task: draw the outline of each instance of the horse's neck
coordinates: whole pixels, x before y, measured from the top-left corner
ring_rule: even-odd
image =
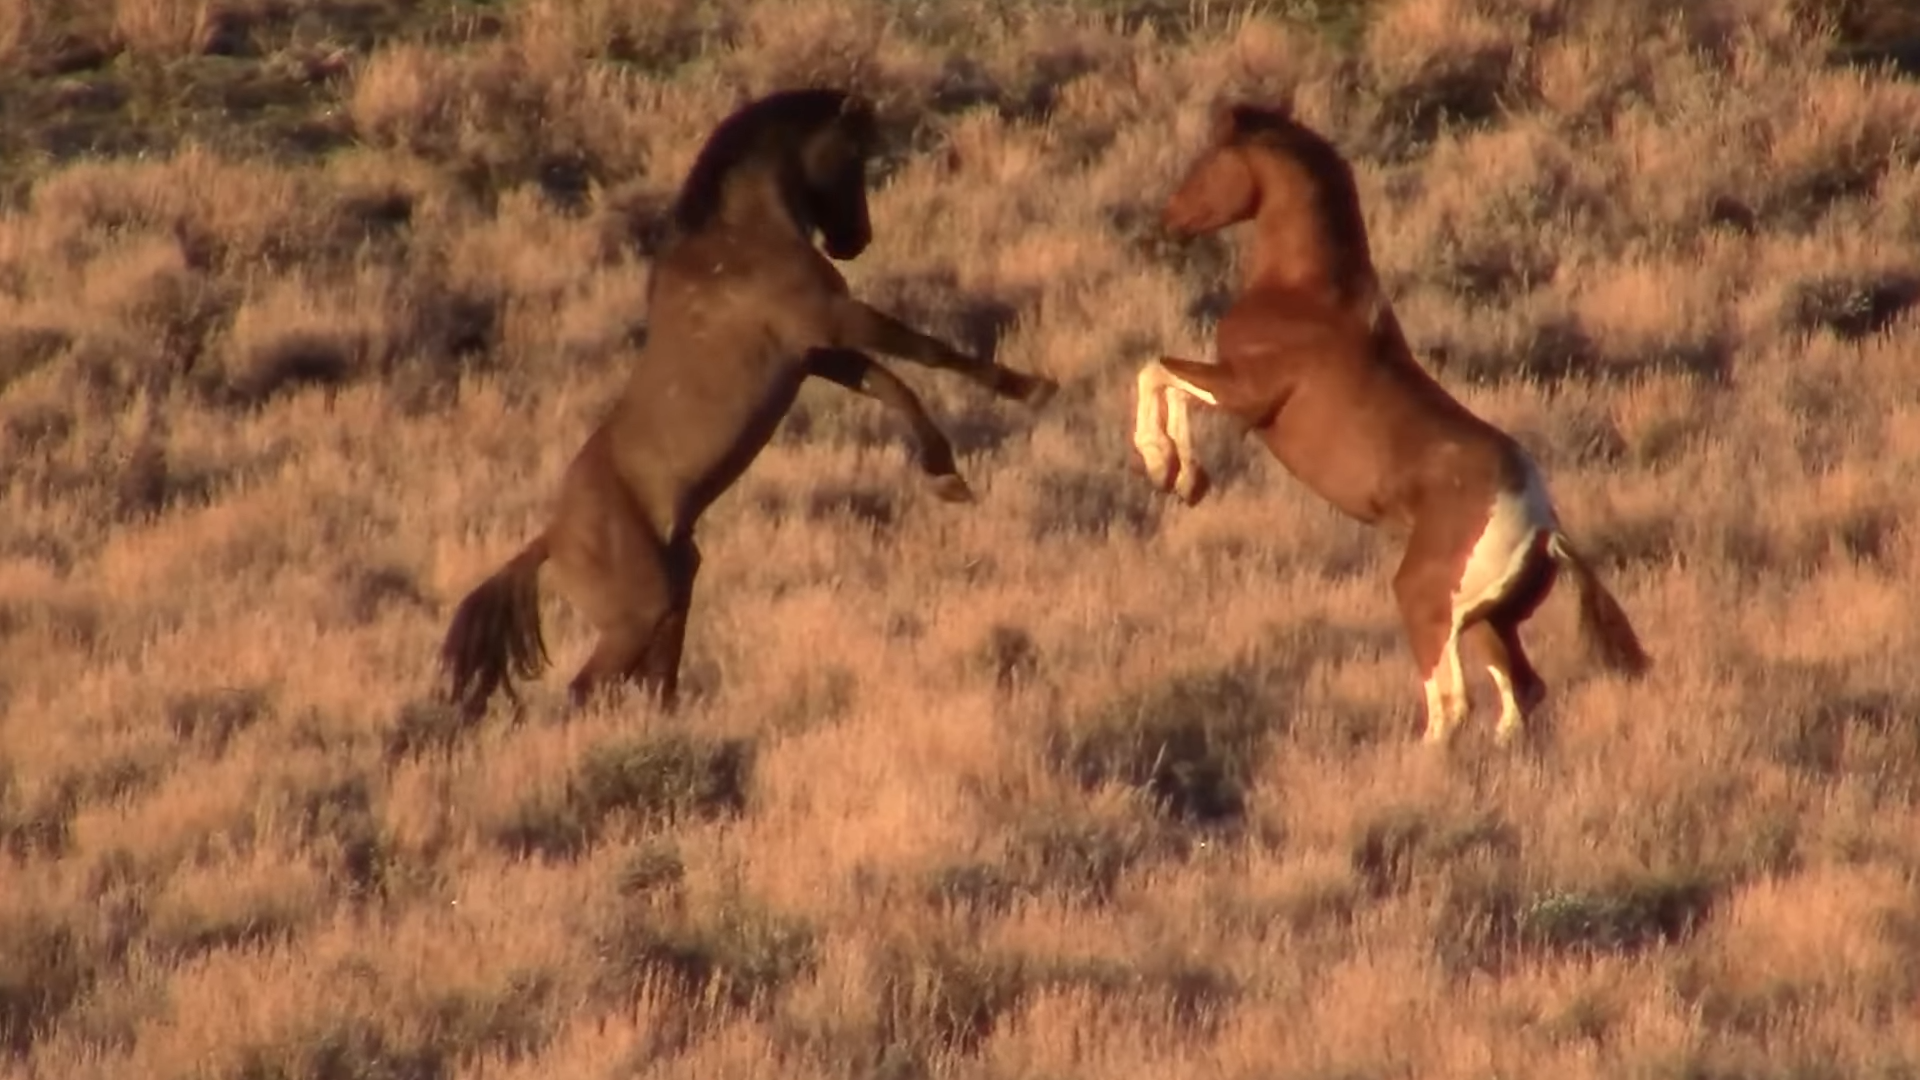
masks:
[[[776,177],[765,172],[740,177],[724,191],[719,219],[727,227],[756,237],[790,233],[804,238],[809,231],[809,224],[804,219],[802,210],[784,189]]]
[[[1243,290],[1266,289],[1310,296],[1331,307],[1362,306],[1370,310],[1380,303],[1378,283],[1365,245],[1340,244],[1327,237],[1317,221],[1256,221],[1254,235],[1245,255]]]

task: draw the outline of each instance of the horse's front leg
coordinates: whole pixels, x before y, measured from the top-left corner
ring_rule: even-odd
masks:
[[[917,394],[902,380],[871,357],[853,348],[816,349],[808,355],[808,373],[874,399],[902,414],[910,426],[918,452],[917,457],[922,469],[932,480],[935,494],[945,501],[961,503],[974,501],[973,493],[958,471],[953,449],[949,439],[928,414]]]
[[[1037,408],[1045,404],[1057,390],[1057,382],[1043,376],[1027,374],[963,352],[909,326],[894,317],[850,296],[841,296],[835,304],[833,344],[844,348],[863,349],[895,356],[927,366],[954,371],[996,393]]]
[[[1139,370],[1136,382],[1136,422],[1132,440],[1149,480],[1162,491],[1171,491],[1181,464],[1177,448],[1170,435],[1167,396],[1166,373],[1157,361],[1151,361]]]
[[[1201,381],[1222,373],[1218,367],[1165,356],[1144,366],[1137,377],[1136,429],[1133,440],[1150,478],[1164,491],[1171,491],[1190,505],[1198,502],[1209,489],[1209,480],[1197,457],[1192,438],[1190,405],[1195,399],[1215,408],[1221,404],[1218,392]],[[1201,369],[1200,373],[1189,373],[1192,368]]]

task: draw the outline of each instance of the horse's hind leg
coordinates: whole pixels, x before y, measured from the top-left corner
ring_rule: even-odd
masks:
[[[565,478],[549,537],[549,569],[557,590],[597,629],[599,637],[592,653],[568,685],[569,700],[577,709],[609,683],[635,677],[661,624],[674,612],[678,595],[674,561],[625,484],[614,474],[598,432]]]
[[[973,502],[973,493],[958,471],[951,442],[929,415],[917,394],[899,377],[872,358],[856,349],[818,349],[809,359],[810,374],[872,398],[902,414],[910,426],[923,472],[933,480],[933,490],[938,497],[949,502]]]
[[[653,627],[635,621],[623,619],[614,624],[601,626],[595,648],[568,685],[569,704],[577,710],[586,707],[598,692],[610,683],[627,677],[644,659]]]
[[[1504,565],[1489,552],[1492,569],[1478,567],[1479,559],[1471,559],[1463,576],[1463,588],[1479,588],[1481,597],[1493,596],[1492,604],[1479,607],[1480,616],[1463,633],[1482,657],[1501,700],[1501,713],[1495,732],[1496,742],[1507,743],[1520,734],[1528,717],[1546,697],[1545,684],[1531,664],[1519,639],[1519,627],[1539,608],[1554,587],[1558,569],[1546,551],[1546,533],[1536,533],[1522,540],[1504,559]]]
[[[679,677],[695,582],[702,560],[697,547],[689,537],[670,547],[665,562],[669,583],[670,608],[655,626],[639,657],[626,676],[642,687],[656,693],[662,709],[673,709],[678,703]]]
[[[1438,558],[1429,531],[1416,527],[1392,584],[1416,664],[1422,675],[1426,701],[1427,721],[1424,738],[1430,744],[1446,743],[1470,710],[1460,657],[1460,628],[1456,625],[1449,569],[1445,558]]]
[[[1468,628],[1462,635],[1462,645],[1471,648],[1483,662],[1499,697],[1501,709],[1495,732],[1495,741],[1505,744],[1523,732],[1527,720],[1546,697],[1546,687],[1527,656],[1518,635],[1518,625],[1504,614],[1493,616]]]
[[[684,612],[675,611],[672,573],[667,555],[657,547],[635,557],[619,572],[601,580],[604,591],[599,600],[585,607],[600,633],[593,651],[569,684],[569,701],[575,709],[585,707],[598,692],[615,682],[628,681],[659,693],[663,707],[671,707],[674,688],[674,670],[661,679],[655,657],[662,634],[677,623],[684,628]],[[678,649],[673,656],[677,671]]]

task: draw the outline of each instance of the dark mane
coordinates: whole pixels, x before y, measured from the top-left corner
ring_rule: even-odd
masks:
[[[1370,247],[1358,193],[1350,165],[1336,147],[1321,134],[1296,122],[1284,112],[1242,105],[1232,108],[1234,144],[1282,154],[1299,163],[1314,181],[1320,211],[1338,251],[1363,255],[1360,264],[1340,267],[1340,277],[1352,286],[1352,276],[1370,266]]]
[[[848,104],[851,95],[840,90],[808,88],[775,93],[741,107],[717,124],[692,164],[673,205],[671,215],[673,226],[686,233],[708,225],[720,209],[727,181],[736,168],[755,159],[793,151],[805,137],[832,122]]]

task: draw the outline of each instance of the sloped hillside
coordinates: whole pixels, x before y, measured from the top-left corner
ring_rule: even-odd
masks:
[[[1920,609],[1920,87],[1858,61],[1890,52],[1899,9],[1849,1],[1816,18],[1774,0],[1392,0],[1239,5],[972,0],[88,0],[0,0],[0,1075],[49,1080],[435,1080],[454,1078],[1896,1077],[1920,1067],[1920,682],[1913,612]],[[557,600],[545,612],[555,664],[522,717],[466,726],[432,702],[434,656],[453,603],[539,526],[561,469],[626,378],[661,209],[710,126],[745,95],[812,80],[860,87],[883,105],[891,141],[871,252],[846,268],[858,292],[933,331],[1064,383],[1043,413],[1000,403],[953,377],[900,364],[959,445],[977,505],[933,499],[881,406],[816,387],[709,522],[686,680],[698,699],[669,719],[636,702],[569,715],[561,691],[590,637]],[[1356,160],[1375,250],[1407,333],[1454,393],[1525,440],[1660,664],[1642,684],[1600,675],[1580,651],[1566,589],[1527,631],[1553,696],[1532,742],[1497,750],[1485,711],[1446,755],[1419,746],[1420,694],[1390,594],[1391,547],[1327,509],[1223,423],[1200,421],[1218,491],[1194,509],[1160,499],[1130,467],[1133,372],[1161,351],[1200,355],[1234,274],[1230,243],[1162,244],[1152,221],[1219,94],[1284,94]]]

